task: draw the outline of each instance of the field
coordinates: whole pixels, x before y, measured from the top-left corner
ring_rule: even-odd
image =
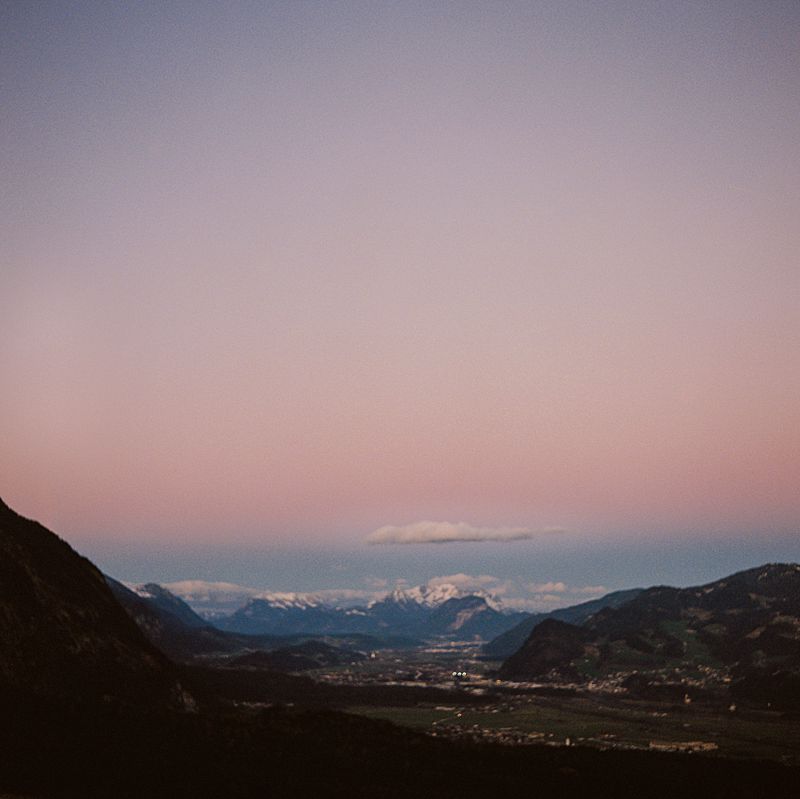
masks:
[[[483,707],[440,706],[406,708],[388,707],[351,707],[350,712],[440,734],[477,736],[482,738],[519,741],[525,735],[530,743],[572,744],[609,748],[665,748],[675,744],[696,743],[695,749],[736,758],[767,758],[795,764],[800,763],[800,720],[774,713],[745,710],[734,711],[617,699],[613,697],[521,697],[517,700]]]

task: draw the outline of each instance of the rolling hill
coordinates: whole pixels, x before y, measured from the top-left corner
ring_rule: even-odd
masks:
[[[588,618],[581,626],[550,619],[535,627],[522,647],[501,665],[499,677],[512,680],[585,680],[626,676],[630,685],[675,684],[725,690],[729,685],[732,696],[744,697],[760,695],[767,701],[793,707],[800,706],[800,603],[800,564],[767,564],[701,586],[683,589],[667,587],[651,587],[618,608],[606,607]]]
[[[482,650],[487,657],[506,659],[522,646],[534,628],[546,619],[554,619],[572,624],[580,625],[592,615],[606,607],[618,607],[639,595],[643,589],[636,588],[613,592],[597,599],[545,613],[534,613],[529,615],[512,628],[502,633],[487,643]]]

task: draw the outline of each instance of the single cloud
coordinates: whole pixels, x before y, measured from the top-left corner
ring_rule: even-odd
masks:
[[[184,580],[175,582],[163,583],[161,586],[187,602],[200,601],[237,600],[243,597],[248,598],[254,596],[262,590],[227,582],[216,582],[200,580]]]
[[[461,588],[480,588],[500,582],[499,578],[491,575],[471,575],[463,573],[447,575],[433,577],[427,581],[427,586],[452,585]]]
[[[565,583],[561,581],[556,582],[534,583],[527,585],[529,591],[533,593],[562,593],[568,590]]]
[[[462,522],[457,523],[447,522],[421,521],[406,525],[398,526],[387,525],[375,530],[366,537],[367,544],[418,544],[495,541],[504,542],[518,540],[530,539],[549,533],[562,532],[562,528],[547,528],[539,531],[523,527],[478,527]]]

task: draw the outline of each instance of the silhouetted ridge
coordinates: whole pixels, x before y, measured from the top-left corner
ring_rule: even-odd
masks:
[[[115,699],[138,702],[177,702],[180,692],[172,665],[159,651],[150,644],[116,601],[98,569],[61,539],[38,523],[20,516],[0,500],[0,674],[1,688],[35,694],[67,696],[79,701]]]

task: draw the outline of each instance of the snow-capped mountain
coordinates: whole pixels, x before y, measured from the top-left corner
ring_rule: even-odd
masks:
[[[204,618],[211,620],[230,615],[242,607],[251,599],[259,598],[278,606],[295,606],[321,605],[350,608],[363,605],[371,597],[371,592],[351,589],[330,589],[319,592],[273,592],[226,582],[214,582],[199,580],[188,580],[163,584],[165,588],[191,606],[194,611]],[[137,590],[137,586],[129,585],[130,590]]]
[[[504,609],[497,598],[481,590],[474,590],[466,591],[451,583],[437,583],[432,585],[426,584],[406,589],[396,589],[379,601],[385,601],[389,600],[399,604],[410,603],[416,603],[425,607],[434,608],[439,606],[452,599],[459,599],[469,596],[475,596],[484,599],[489,607],[500,612]]]
[[[278,593],[262,593],[249,599],[244,606],[228,616],[216,619],[214,623],[222,629],[239,633],[283,635],[306,634],[355,633],[405,636],[423,638],[442,635],[465,638],[490,638],[515,625],[525,614],[503,612],[497,600],[482,592],[467,592],[448,582],[396,590],[365,606],[346,608],[331,606],[314,594]]]
[[[313,594],[289,592],[261,592],[253,598],[268,603],[271,607],[285,610],[292,609],[299,609],[318,608],[325,604],[321,599]]]
[[[306,598],[299,598],[293,594],[272,594],[252,598],[242,607],[229,616],[214,619],[213,623],[220,629],[232,632],[251,634],[287,635],[308,634],[324,634],[332,632],[353,632],[352,626],[345,625],[341,620],[347,618],[347,613],[344,609],[330,607]]]

